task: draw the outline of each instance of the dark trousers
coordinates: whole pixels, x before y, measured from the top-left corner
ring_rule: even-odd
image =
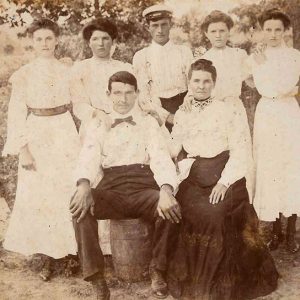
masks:
[[[172,234],[174,228],[171,223],[160,218],[156,210],[159,198],[159,188],[154,179],[153,174],[148,165],[135,164],[134,165],[115,167],[104,169],[104,176],[96,188],[91,190],[95,203],[95,216],[88,213],[80,223],[76,222],[76,218],[73,219],[73,223],[78,247],[79,256],[82,267],[84,279],[89,281],[93,275],[98,274],[102,275],[104,270],[104,261],[102,252],[99,244],[97,220],[114,219],[141,218],[153,224],[154,225],[152,259],[151,266],[163,271],[167,268],[167,252],[168,239]]]
[[[187,92],[188,91],[186,91],[170,98],[160,98],[162,107],[172,114],[175,114],[179,107],[179,106],[183,104],[184,98],[186,96]],[[166,126],[170,133],[172,131],[173,125],[174,124],[166,123]]]

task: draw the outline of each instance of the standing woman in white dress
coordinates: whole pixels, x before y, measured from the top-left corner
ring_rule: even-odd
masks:
[[[40,275],[44,281],[50,279],[52,260],[62,258],[70,254],[76,254],[77,248],[71,219],[68,209],[74,186],[72,173],[75,165],[79,149],[79,138],[69,108],[70,100],[67,76],[69,72],[68,67],[58,61],[53,55],[58,42],[59,26],[47,18],[33,22],[28,31],[31,36],[33,44],[37,57],[30,63],[22,67],[11,76],[12,90],[8,113],[7,138],[2,155],[19,155],[18,180],[15,202],[3,248],[26,255],[39,254],[45,255],[45,265]]]
[[[266,221],[273,221],[273,235],[268,247],[274,251],[283,240],[280,216],[279,213],[288,218],[286,237],[286,245],[288,250],[293,253],[299,251],[299,244],[295,241],[296,221],[297,217],[300,213],[300,109],[295,97],[298,91],[297,85],[300,73],[300,52],[293,48],[288,48],[283,41],[284,33],[290,26],[290,19],[280,11],[272,9],[264,12],[259,19],[264,35],[266,46],[256,50],[249,60],[255,84],[262,97],[259,102],[256,111],[254,125],[254,155],[256,166],[256,190],[254,204],[260,219]]]

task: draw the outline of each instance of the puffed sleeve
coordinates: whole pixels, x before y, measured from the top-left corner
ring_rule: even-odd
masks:
[[[187,46],[182,46],[183,50],[183,61],[185,69],[186,77],[188,77],[188,74],[190,67],[194,60],[193,54],[190,48],[186,47]]]
[[[155,120],[151,117],[147,117],[147,151],[149,155],[150,159],[150,167],[154,175],[154,178],[159,186],[166,184],[171,185],[175,191],[178,185],[178,180],[175,166],[173,162],[169,153],[168,148],[163,136],[160,128]]]
[[[102,147],[101,142],[105,137],[106,131],[104,127],[99,120],[93,118],[89,123],[87,129],[85,138],[78,159],[77,166],[75,170],[74,179],[76,184],[79,179],[84,178],[89,180],[92,186],[93,186],[99,175],[102,169],[101,167],[102,157],[101,159]]]
[[[184,118],[185,120],[185,115],[189,113],[179,110],[175,113],[174,120],[174,125],[172,129],[171,137],[172,137],[170,149],[172,149],[171,153],[172,157],[176,158],[181,150],[183,145],[183,141],[186,134],[185,125]]]
[[[237,115],[234,110],[233,106],[228,103],[224,107],[224,117],[227,136],[228,142],[229,155],[229,159],[221,175],[219,182],[228,187],[238,180],[246,176],[247,172],[249,155],[248,143],[248,139],[245,135],[245,129],[249,124],[245,124],[246,120]]]
[[[145,56],[146,48],[135,53],[133,60],[133,69],[136,76],[137,77],[138,87],[140,91],[139,102],[141,109],[147,111],[151,110],[155,110],[159,115],[163,122],[165,122],[169,114],[170,113],[161,106],[161,102],[158,96],[151,93],[151,75],[149,75],[149,69],[146,64],[147,64]]]
[[[297,93],[296,86],[299,80],[300,66],[300,52],[295,49],[286,48],[280,52],[272,54],[274,56],[267,56],[267,60],[263,63],[259,64],[253,60],[253,66],[252,68],[255,85],[261,95],[270,98],[275,98],[289,96],[293,96]]]
[[[11,96],[8,108],[7,129],[7,139],[3,149],[2,156],[13,155],[19,155],[20,149],[28,143],[28,139],[26,125],[27,114],[26,97],[26,78],[25,74],[24,69],[20,69],[12,75],[9,81],[12,85],[12,89]]]
[[[73,109],[74,113],[81,121],[85,122],[91,119],[94,110],[91,105],[89,97],[83,82],[84,66],[83,62],[76,62],[72,67],[70,72],[70,82],[69,80],[70,88],[71,100],[73,104]]]

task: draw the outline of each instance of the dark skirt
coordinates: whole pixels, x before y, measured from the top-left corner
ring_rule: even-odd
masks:
[[[225,151],[213,158],[197,158],[192,167],[188,178],[181,183],[176,197],[181,205],[183,218],[177,243],[170,261],[168,273],[168,281],[170,292],[173,297],[183,299],[251,299],[268,294],[277,288],[278,274],[274,262],[259,234],[258,227],[258,219],[253,207],[249,202],[245,178],[240,179],[229,187],[224,200],[216,205],[209,204],[209,196],[213,188],[218,181],[229,158],[229,152]]]

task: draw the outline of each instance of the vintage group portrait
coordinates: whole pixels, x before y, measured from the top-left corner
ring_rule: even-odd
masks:
[[[127,300],[144,299],[217,300],[282,299],[293,300],[300,299],[300,92],[300,0],[74,0],[1,0],[0,8],[0,298],[4,300],[21,299]]]

